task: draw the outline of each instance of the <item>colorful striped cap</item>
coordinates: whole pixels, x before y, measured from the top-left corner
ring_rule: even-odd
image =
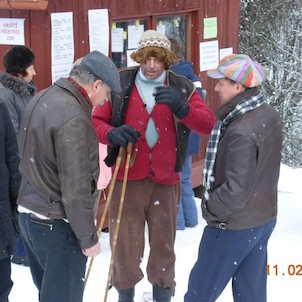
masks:
[[[266,79],[269,73],[267,69],[262,67],[258,62],[252,60],[248,55],[242,54],[233,54],[223,58],[216,69],[210,70],[206,73],[209,77],[218,79],[225,77],[234,81],[241,84],[246,87],[254,87],[258,86],[263,83]]]

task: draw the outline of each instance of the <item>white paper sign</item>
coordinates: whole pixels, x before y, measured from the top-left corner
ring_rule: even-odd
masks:
[[[164,24],[159,24],[161,25],[157,25],[156,30],[158,32],[163,33],[161,34],[165,35],[166,27]]]
[[[96,9],[92,10],[88,10],[89,29],[89,35],[90,51],[97,50],[106,55],[107,57],[109,54],[109,28],[108,9]]]
[[[219,58],[220,56],[219,60],[223,59],[225,56],[233,54],[233,47],[228,47],[230,48],[221,48],[219,51]]]
[[[51,48],[52,58],[52,65],[56,65],[67,64],[73,63],[74,59],[74,46],[73,23],[73,12],[65,12],[63,13],[52,13],[51,16],[52,34],[51,38],[52,38],[51,44],[52,50]]]
[[[111,46],[112,52],[123,52],[123,28],[114,28],[116,29],[112,29],[111,34],[111,38],[112,44]]]
[[[139,66],[138,65],[140,64],[132,60],[130,56],[132,52],[136,50],[134,49],[130,49],[132,50],[127,50],[126,55],[127,53],[127,67]]]
[[[128,28],[128,49],[136,49],[138,46],[138,42],[141,36],[144,31],[144,25],[138,25],[140,26],[133,25],[129,25]]]
[[[0,44],[9,45],[25,45],[24,24],[24,19],[16,19],[4,18],[0,18]]]
[[[51,67],[52,77],[52,83],[53,83],[59,79],[59,78],[64,77],[68,77],[71,70],[73,66],[72,62],[71,64],[67,64],[55,65]]]
[[[211,69],[213,69],[217,67],[219,62],[218,40],[214,40],[216,41],[202,42],[200,44],[200,71],[205,71]]]

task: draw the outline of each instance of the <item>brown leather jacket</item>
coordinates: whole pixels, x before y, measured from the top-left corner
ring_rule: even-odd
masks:
[[[79,241],[81,248],[89,248],[98,242],[94,220],[94,210],[97,200],[97,195],[96,185],[99,171],[98,160],[98,145],[91,121],[91,108],[86,99],[72,83],[66,79],[60,79],[52,86],[37,94],[28,105],[21,120],[20,135],[20,154],[21,158],[20,169],[22,180],[17,203],[33,211],[53,219],[68,219],[71,227]]]
[[[282,134],[282,124],[278,112],[270,105],[266,103],[257,108],[244,114],[232,122],[224,131],[218,147],[218,151],[215,164],[214,172],[215,180],[209,195],[209,199],[206,203],[204,198],[202,198],[202,208],[203,216],[209,225],[234,230],[246,229],[262,225],[276,217],[277,213],[277,188],[279,173],[281,156]],[[221,120],[239,103],[245,99],[250,98],[258,93],[258,88],[252,88],[237,96],[227,103],[216,112],[217,117]]]

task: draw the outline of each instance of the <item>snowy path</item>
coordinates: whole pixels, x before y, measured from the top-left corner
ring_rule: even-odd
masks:
[[[301,221],[302,209],[302,194],[288,193],[279,193],[279,213],[277,225],[269,244],[269,258],[268,262],[271,268],[271,274],[268,278],[268,302],[282,301],[297,302],[302,302],[302,225]],[[186,291],[189,273],[196,259],[199,244],[203,229],[205,225],[204,221],[200,218],[200,224],[195,228],[177,232],[176,245],[176,253],[177,257],[176,266],[176,281],[177,285],[175,297],[171,302],[182,302]],[[102,254],[95,259],[84,296],[84,302],[92,302],[103,301],[105,284],[107,279],[110,257],[110,253],[108,241],[108,234],[102,233],[101,241],[102,247]],[[38,302],[37,296],[37,292],[32,282],[30,273],[28,268],[13,265],[12,270],[12,277],[15,284],[10,296],[10,302]],[[135,302],[143,302],[143,291],[151,291],[151,287],[145,277],[136,287],[136,291]],[[230,284],[216,302],[233,302],[230,286]],[[117,297],[115,289],[110,289],[107,302],[117,302]],[[144,268],[146,263],[146,256],[142,263],[142,268]],[[199,208],[200,201],[196,200]],[[148,252],[148,247],[146,247],[146,255]],[[276,270],[278,266],[278,273]]]

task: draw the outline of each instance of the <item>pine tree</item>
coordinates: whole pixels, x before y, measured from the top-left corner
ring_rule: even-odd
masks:
[[[258,61],[270,70],[270,75],[267,82],[263,87],[263,92],[268,102],[272,104],[279,112],[283,121],[283,141],[282,162],[287,165],[293,167],[302,167],[302,83],[301,78],[302,72],[302,19],[301,0],[276,0],[272,1],[262,0],[241,0],[240,34],[239,45],[240,52],[248,54],[254,59]]]

